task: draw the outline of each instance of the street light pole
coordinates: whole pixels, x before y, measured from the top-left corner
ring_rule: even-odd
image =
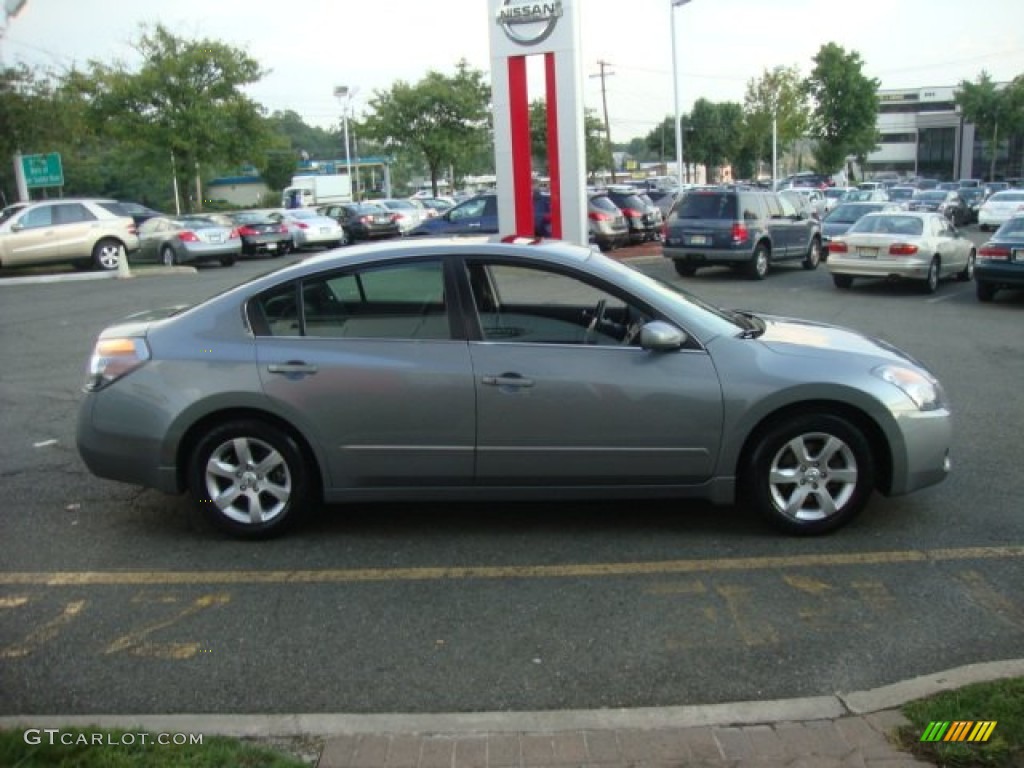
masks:
[[[345,152],[346,170],[350,185],[352,185],[352,168],[349,144],[348,116],[351,97],[351,92],[348,86],[336,86],[334,90],[334,96],[342,100],[343,112],[343,128],[345,148]],[[350,186],[350,190],[355,188]]]
[[[671,0],[670,15],[674,102],[674,113],[675,127],[677,184],[681,191],[684,183],[683,168],[683,144],[679,98],[678,71],[675,14],[675,8],[691,2],[691,0]]]

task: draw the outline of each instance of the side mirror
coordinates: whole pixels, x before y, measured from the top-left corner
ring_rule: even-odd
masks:
[[[641,330],[640,343],[641,348],[651,351],[672,351],[680,349],[688,339],[687,333],[663,321],[651,321],[643,326]]]

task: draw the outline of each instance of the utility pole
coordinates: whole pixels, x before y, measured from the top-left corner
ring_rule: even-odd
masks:
[[[613,72],[606,72],[606,68],[612,65],[604,60],[599,60],[600,74],[589,76],[601,78],[601,85],[602,99],[606,139],[608,146],[611,176],[612,184],[616,183],[616,178],[615,165],[610,132],[610,126],[606,94],[606,78],[613,75]]]

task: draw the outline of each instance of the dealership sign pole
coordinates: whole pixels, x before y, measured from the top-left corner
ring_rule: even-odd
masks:
[[[526,58],[531,55],[543,55],[546,90],[548,163],[550,181],[552,237],[582,244],[588,243],[585,189],[586,175],[582,68],[578,8],[582,0],[561,0],[557,2],[528,2],[524,0],[489,0],[492,95],[499,224],[499,234],[532,237],[535,231]]]

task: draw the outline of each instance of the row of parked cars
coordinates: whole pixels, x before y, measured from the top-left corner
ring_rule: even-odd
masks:
[[[821,221],[806,208],[799,208],[795,196],[751,187],[721,186],[685,191],[666,221],[663,252],[681,276],[693,276],[701,267],[727,265],[756,279],[765,279],[772,264],[794,260],[810,271],[826,260],[835,288],[849,290],[857,278],[909,279],[917,281],[927,294],[936,291],[941,280],[951,276],[963,282],[975,280],[978,300],[990,302],[1000,288],[1024,287],[1024,205],[1002,218],[999,231],[979,249],[959,231],[944,211],[910,210],[900,204],[881,200],[842,203]]]

